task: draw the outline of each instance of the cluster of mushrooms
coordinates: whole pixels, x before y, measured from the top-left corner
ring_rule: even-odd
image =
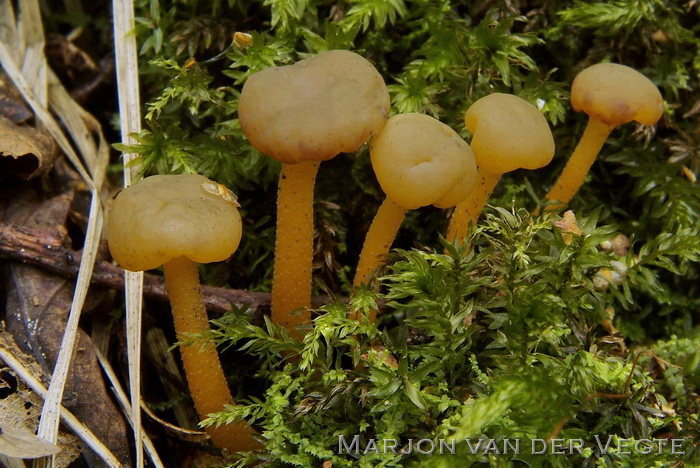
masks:
[[[412,113],[389,117],[390,98],[382,76],[366,59],[350,51],[332,50],[288,66],[268,68],[249,77],[243,88],[237,110],[242,130],[255,148],[282,163],[279,187],[271,319],[299,337],[310,325],[311,281],[313,242],[313,190],[319,164],[341,153],[353,152],[370,139],[371,163],[386,197],[368,232],[355,275],[354,286],[368,284],[388,252],[407,211],[432,204],[440,208],[454,208],[446,239],[462,243],[471,224],[475,223],[502,174],[520,168],[535,169],[548,165],[554,154],[554,140],[547,121],[538,109],[515,95],[495,93],[476,101],[465,114],[465,124],[474,137],[469,145],[452,128],[427,115]],[[209,328],[200,290],[197,264],[226,260],[237,249],[241,236],[241,220],[235,195],[227,188],[198,174],[150,176],[123,190],[114,201],[109,221],[108,240],[113,259],[126,270],[141,271],[164,266],[165,282],[170,296],[177,337],[182,341]],[[570,96],[574,110],[587,112],[590,123],[564,170],[546,197],[548,210],[562,208],[574,196],[610,132],[617,126],[633,120],[645,125],[654,125],[663,113],[662,98],[654,83],[627,66],[607,63],[588,67],[575,78]],[[192,344],[180,346],[188,384],[200,419],[234,404],[214,345]],[[261,447],[250,427],[241,422],[206,429],[215,446],[237,451]]]

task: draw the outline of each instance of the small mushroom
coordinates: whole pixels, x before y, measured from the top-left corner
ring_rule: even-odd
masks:
[[[634,120],[644,125],[654,125],[663,114],[663,100],[657,87],[645,76],[633,69],[623,65],[611,63],[592,65],[579,73],[573,82],[571,96],[572,107],[577,111],[582,111],[589,115],[588,124],[580,141],[563,171],[546,197],[547,200],[561,202],[547,205],[547,210],[554,210],[562,207],[571,200],[582,184],[586,175],[612,130],[618,126]]]
[[[332,50],[292,65],[269,68],[251,76],[244,85],[239,103],[239,119],[243,131],[253,146],[263,153],[283,163],[278,193],[277,234],[271,308],[272,320],[294,331],[298,325],[310,322],[311,275],[313,248],[313,188],[320,161],[331,159],[339,153],[354,151],[381,129],[387,120],[390,103],[388,91],[382,77],[366,59],[350,51]],[[296,309],[304,309],[298,314],[289,314]]]
[[[521,98],[510,94],[493,93],[475,102],[465,113],[465,122],[467,127],[473,134],[471,145],[475,155],[478,168],[476,187],[466,199],[457,205],[451,219],[447,235],[449,241],[462,241],[466,237],[469,225],[475,223],[492,192],[503,174],[519,168],[538,169],[550,163],[554,153],[554,143],[552,133],[546,120],[539,110]]]
[[[209,326],[206,310],[201,295],[197,264],[222,261],[228,258],[238,247],[243,230],[235,196],[226,188],[200,175],[159,175],[146,178],[122,191],[115,199],[109,219],[108,244],[114,260],[128,271],[144,271],[164,265],[165,282],[170,298],[177,337],[181,341],[188,339],[189,335],[208,330]],[[198,343],[180,346],[186,377],[198,415],[203,419],[209,414],[223,410],[225,405],[232,405],[233,401],[214,344],[202,346]],[[252,437],[253,429],[240,422],[217,427],[211,426],[206,429],[216,447],[239,451],[259,448],[259,443]]]
[[[448,208],[454,206],[466,197],[475,185],[476,164],[470,147],[457,133],[448,126],[431,117],[421,114],[403,114],[392,117],[374,138],[370,148],[371,161],[378,180],[387,197],[380,207],[370,227],[362,250],[353,284],[358,286],[369,281],[372,273],[383,261],[388,252],[407,211],[432,204],[440,208]]]

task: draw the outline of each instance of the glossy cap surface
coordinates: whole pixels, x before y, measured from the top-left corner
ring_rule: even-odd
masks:
[[[244,86],[240,97],[238,112],[242,130],[255,148],[287,165],[309,160],[329,160],[339,153],[354,151],[382,128],[388,117],[390,102],[388,91],[382,77],[372,64],[358,54],[342,50],[332,50],[292,65],[268,68],[249,77]]]
[[[653,125],[659,120],[663,112],[663,100],[658,88],[646,77],[632,68],[623,65],[610,63],[604,63],[588,67],[576,76],[572,85],[571,100],[573,108],[577,111],[583,111],[591,118],[609,125],[617,126],[633,120],[645,125]]]
[[[226,260],[237,248],[242,235],[242,225],[235,196],[227,188],[199,175],[187,174],[183,175],[158,175],[146,178],[125,189],[115,198],[109,219],[108,244],[114,260],[125,269],[132,271],[142,271],[156,268],[176,257],[184,256],[198,263],[206,263]]]
[[[453,130],[448,126],[431,117],[421,114],[401,114],[390,118],[380,133],[373,139],[370,150],[372,164],[378,180],[386,195],[401,207],[407,209],[414,209],[432,204],[444,208],[456,205],[468,196],[474,186],[476,178],[476,165],[472,151],[467,143]]]
[[[498,175],[521,168],[536,169],[547,165],[552,159],[555,147],[551,131],[545,118],[537,108],[517,96],[499,93],[493,93],[475,102],[467,111],[465,115],[466,126],[473,134],[471,145],[479,168]]]

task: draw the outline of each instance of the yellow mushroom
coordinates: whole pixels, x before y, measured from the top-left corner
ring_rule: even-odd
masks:
[[[562,173],[546,196],[546,200],[562,202],[547,205],[547,210],[559,209],[571,200],[582,184],[586,175],[610,133],[615,127],[634,120],[645,125],[654,125],[660,118],[663,112],[663,100],[657,87],[646,77],[632,68],[620,64],[606,63],[591,66],[582,71],[575,79],[572,86],[571,101],[574,110],[585,112],[589,117],[588,124],[580,141]]]
[[[360,257],[354,281],[354,287],[369,282],[372,273],[383,261],[405,216],[406,211],[433,204],[440,208],[449,208],[463,200],[473,188],[476,174],[476,164],[470,147],[453,129],[431,117],[421,114],[403,114],[392,117],[374,138],[370,148],[371,161],[378,180],[387,197],[379,209],[368,232]]]
[[[359,55],[348,51],[333,50],[289,66],[269,68],[251,76],[245,84],[240,98],[238,112],[242,130],[255,148],[283,163],[278,194],[277,233],[272,298],[272,320],[296,331],[296,326],[310,321],[308,309],[310,305],[313,244],[313,188],[320,161],[331,159],[339,153],[355,151],[386,123],[390,104],[389,95],[382,77],[370,63]],[[294,315],[289,312],[302,308],[301,313]]]
[[[447,240],[461,242],[466,236],[470,224],[476,223],[483,208],[502,175],[519,168],[538,169],[548,164],[554,155],[554,143],[552,133],[546,120],[539,110],[524,100],[514,95],[495,93],[478,100],[468,109],[465,115],[466,127],[474,134],[470,145],[474,152],[478,168],[476,187],[465,200],[458,204],[453,213],[447,233]]]
[[[108,244],[114,260],[128,271],[144,271],[164,265],[165,282],[170,298],[177,337],[182,342],[191,334],[209,330],[207,314],[201,296],[197,264],[222,261],[228,258],[238,247],[243,230],[235,196],[226,188],[200,175],[183,175],[160,175],[149,177],[125,189],[116,197],[109,217]],[[221,411],[233,402],[215,347],[211,343],[203,348],[199,343],[180,347],[186,377],[198,415],[202,419],[211,413]],[[253,429],[240,422],[216,427],[208,427],[207,431],[216,446],[236,451],[258,449],[261,445],[252,437]]]

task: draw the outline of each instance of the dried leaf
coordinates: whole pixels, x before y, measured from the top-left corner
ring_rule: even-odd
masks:
[[[629,238],[625,234],[618,234],[611,240],[602,242],[600,245],[603,250],[613,251],[616,255],[620,256],[624,256],[627,254],[630,244]]]
[[[10,271],[7,298],[6,320],[8,331],[13,334],[15,341],[22,344],[25,352],[33,355],[48,376],[53,369],[61,347],[75,286],[73,282],[61,277],[47,274],[33,267],[22,265],[12,265]],[[119,459],[125,463],[129,457],[126,425],[120,413],[112,402],[105,386],[90,338],[81,330],[78,334],[74,357],[65,390],[63,404],[101,439]],[[67,217],[73,197],[72,193],[63,194],[39,204],[34,204],[25,193],[20,194],[21,205],[8,208],[11,222],[29,227],[62,229]]]
[[[6,78],[4,73],[0,72],[0,116],[8,119],[15,124],[20,124],[25,122],[30,119],[33,115],[22,99],[17,91]]]
[[[34,434],[37,427],[42,404],[41,398],[27,387],[20,377],[9,368],[0,367],[0,427],[4,433],[0,438],[0,452],[12,457],[35,458],[39,456],[41,443],[35,444],[37,438]],[[56,457],[56,468],[63,468],[71,465],[80,455],[81,451],[79,439],[72,434],[60,432],[56,446],[60,451]],[[19,360],[39,379],[44,379],[44,375],[39,367],[33,359],[17,349],[12,340],[6,332],[0,332],[0,347],[6,348]],[[16,451],[19,449],[24,450],[31,447],[36,453],[36,457],[26,456]]]
[[[0,428],[0,454],[12,457],[24,459],[34,459],[53,455],[59,452],[59,448],[55,445],[44,440],[38,437],[32,433],[18,430],[6,426]]]
[[[183,468],[209,468],[213,466],[220,466],[224,464],[223,458],[203,450],[190,449],[183,453],[179,463],[179,466]]]
[[[564,242],[568,245],[572,242],[572,235],[580,236],[583,232],[578,225],[573,211],[569,210],[564,213],[564,214],[561,220],[554,222],[553,225],[561,229]]]
[[[53,33],[47,35],[46,48],[46,55],[51,64],[53,69],[60,70],[61,73],[72,81],[82,81],[89,79],[100,71],[98,66],[89,54],[78,47],[63,35]]]
[[[54,141],[49,134],[31,127],[18,125],[0,115],[0,174],[5,176],[14,175],[25,180],[34,178],[47,172],[52,166],[57,154],[57,149]]]

